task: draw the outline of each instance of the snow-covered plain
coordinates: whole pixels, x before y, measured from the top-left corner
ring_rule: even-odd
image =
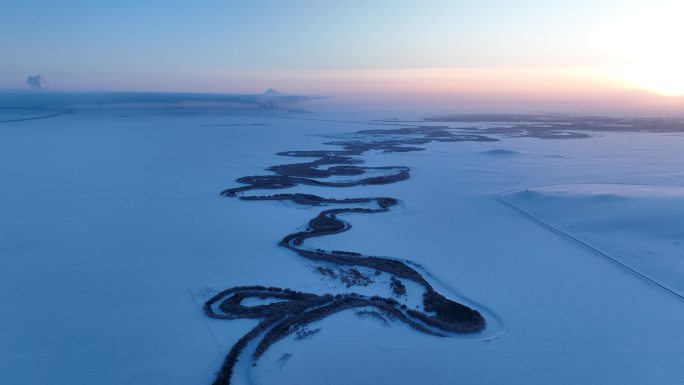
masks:
[[[681,221],[684,216],[684,187],[660,185],[584,184],[546,186],[509,192],[499,197],[544,223],[581,242],[659,285],[684,298],[684,251],[681,244],[684,240],[684,228]]]
[[[323,150],[330,136],[372,128],[367,121],[392,117],[335,112],[293,115],[254,110],[89,109],[51,118],[0,123],[0,333],[0,376],[3,384],[208,384],[231,345],[257,323],[250,320],[210,320],[201,311],[202,294],[234,286],[261,284],[325,294],[336,285],[313,273],[311,265],[276,243],[285,235],[305,225],[319,210],[271,201],[247,202],[218,196],[222,189],[237,186],[236,177],[263,174],[266,167],[293,161],[274,154],[284,150]],[[411,166],[411,179],[399,183],[339,189],[301,185],[289,190],[339,198],[385,196],[401,199],[401,204],[387,213],[345,216],[354,228],[342,234],[308,240],[309,247],[355,251],[410,260],[422,265],[435,279],[459,295],[487,307],[501,322],[505,333],[486,341],[435,337],[418,333],[401,324],[389,324],[345,311],[314,325],[322,330],[306,340],[285,339],[268,350],[255,368],[243,367],[238,380],[261,384],[635,384],[684,384],[684,304],[681,299],[533,221],[497,200],[498,193],[544,185],[608,184],[684,186],[684,134],[597,133],[589,139],[559,140],[504,138],[499,142],[431,143],[421,152],[363,155],[368,166]],[[678,219],[660,214],[671,226],[646,226],[639,239],[679,241],[658,230],[672,230]]]

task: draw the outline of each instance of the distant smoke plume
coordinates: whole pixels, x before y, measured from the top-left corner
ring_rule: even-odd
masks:
[[[26,82],[26,83],[30,88],[35,89],[42,89],[46,87],[47,85],[47,81],[41,76],[43,75],[37,74],[39,75],[32,76],[28,76]]]

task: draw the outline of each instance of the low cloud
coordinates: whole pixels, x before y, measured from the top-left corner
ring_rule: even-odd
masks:
[[[38,75],[32,76],[28,76],[26,80],[26,83],[30,88],[35,89],[41,89],[46,88],[47,84],[47,83],[46,79],[39,74]]]

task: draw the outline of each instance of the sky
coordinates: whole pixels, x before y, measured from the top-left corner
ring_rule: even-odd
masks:
[[[678,47],[684,32],[684,25],[679,20],[684,11],[684,2],[668,0],[579,0],[567,1],[537,0],[419,1],[351,0],[340,1],[264,0],[223,1],[129,0],[107,1],[79,0],[4,0],[0,17],[0,89],[26,88],[27,76],[41,74],[50,90],[136,91],[256,92],[271,87],[288,92],[372,98],[419,98],[426,101],[510,103],[574,103],[630,106],[636,104],[682,108],[684,55]]]

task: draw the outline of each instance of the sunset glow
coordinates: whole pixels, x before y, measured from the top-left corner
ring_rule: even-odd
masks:
[[[10,2],[0,17],[4,35],[22,37],[7,42],[5,55],[13,60],[0,61],[0,89],[24,89],[26,76],[39,74],[49,90],[72,91],[133,91],[238,93],[259,91],[267,88],[327,96],[336,101],[353,96],[355,101],[379,102],[402,100],[408,103],[460,103],[499,106],[503,103],[530,111],[588,106],[613,111],[660,110],[662,106],[680,111],[684,92],[684,50],[679,48],[684,31],[684,2],[669,0],[618,0],[558,2],[486,0],[472,3],[435,0],[426,7],[410,1],[354,1],[336,4],[266,1],[262,4],[212,1],[202,7],[175,1],[165,3],[124,1],[128,6],[79,1],[66,12],[58,3],[35,0]],[[21,15],[34,14],[34,23],[20,23]],[[39,4],[40,13],[32,13],[33,3]]]
[[[640,67],[621,69],[615,71],[616,76],[624,81],[627,86],[636,89],[645,90],[659,95],[671,97],[677,97],[684,96],[684,72],[681,66],[654,66],[652,67]]]
[[[594,49],[602,52],[608,64],[616,68],[608,71],[609,76],[617,80],[627,88],[643,90],[660,95],[673,97],[684,95],[684,51],[680,48],[684,30],[681,18],[684,13],[684,4],[680,1],[663,0],[650,3],[627,2],[624,7],[616,9],[612,16],[592,32]]]

